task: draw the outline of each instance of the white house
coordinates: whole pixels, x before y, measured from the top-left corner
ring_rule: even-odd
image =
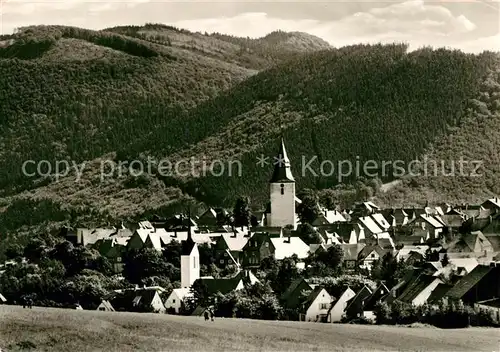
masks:
[[[167,310],[172,309],[174,309],[175,313],[178,314],[183,303],[185,299],[191,297],[192,295],[189,288],[181,288],[177,289],[174,289],[165,302],[165,307]]]
[[[341,295],[333,304],[331,308],[329,313],[328,322],[334,323],[336,322],[340,322],[344,313],[344,312],[347,307],[348,301],[353,298],[356,294],[351,288],[347,288]]]
[[[304,304],[304,309],[305,313],[303,319],[308,322],[326,322],[327,320],[329,310],[331,305],[332,299],[330,295],[325,289],[318,286],[311,293],[308,297]]]

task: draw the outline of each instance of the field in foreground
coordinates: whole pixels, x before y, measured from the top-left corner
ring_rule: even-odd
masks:
[[[35,307],[31,310],[8,306],[0,306],[0,351],[32,350],[37,351],[121,351],[251,351],[438,351],[500,351],[500,335],[498,329],[476,328],[457,330],[445,330],[423,327],[410,328],[404,327],[349,325],[337,324],[324,324],[226,319],[218,319],[214,322],[206,322],[201,318],[150,314],[116,313],[39,308]]]

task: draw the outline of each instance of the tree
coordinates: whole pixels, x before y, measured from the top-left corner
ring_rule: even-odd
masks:
[[[323,242],[321,238],[321,235],[315,230],[313,226],[308,223],[305,223],[298,226],[297,231],[298,233],[300,238],[307,244],[319,244]]]
[[[239,227],[249,226],[250,222],[250,218],[249,199],[246,197],[239,197],[236,201],[234,208],[233,213],[234,226]]]
[[[124,258],[124,263],[123,276],[131,283],[138,284],[142,283],[144,279],[155,276],[166,277],[172,282],[177,280],[180,275],[180,270],[172,265],[171,263],[166,262],[162,254],[155,249],[149,248],[142,248],[144,249],[130,251]]]
[[[192,305],[197,306],[207,307],[212,303],[210,295],[210,293],[207,286],[202,280],[198,279],[193,284],[190,289],[190,291],[192,294]]]
[[[9,244],[5,251],[6,258],[9,259],[17,259],[22,257],[23,255],[24,250],[22,246],[19,244],[14,242],[14,243]]]
[[[180,268],[180,260],[182,252],[182,246],[181,242],[176,240],[172,240],[164,247],[163,252],[163,256],[166,262],[170,263],[174,266],[178,268]]]
[[[319,201],[322,206],[329,210],[333,210],[336,209],[338,201],[338,196],[336,192],[334,190],[330,189],[326,189],[319,192]]]
[[[319,202],[317,194],[313,190],[309,189],[305,189],[297,195],[301,199],[301,203],[297,207],[297,212],[299,215],[300,220],[302,224],[306,223],[311,224],[316,220],[320,213],[320,209],[318,204]]]

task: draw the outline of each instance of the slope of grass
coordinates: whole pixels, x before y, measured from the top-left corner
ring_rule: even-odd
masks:
[[[473,328],[462,330],[442,330],[424,327],[416,328],[287,322],[218,319],[214,322],[206,322],[201,318],[150,314],[116,313],[35,308],[27,310],[17,307],[2,306],[0,310],[2,317],[0,324],[0,348],[4,351],[34,350],[39,351],[184,351],[375,351],[399,350],[410,351],[492,351],[499,347],[497,330]]]

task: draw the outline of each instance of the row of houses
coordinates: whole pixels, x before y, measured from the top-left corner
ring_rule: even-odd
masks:
[[[375,305],[379,302],[391,303],[397,301],[418,306],[426,304],[438,306],[441,302],[445,304],[451,301],[462,301],[463,303],[482,311],[488,312],[496,323],[500,324],[500,308],[499,304],[500,290],[500,266],[493,264],[489,266],[476,264],[469,272],[460,272],[450,281],[444,282],[440,270],[434,271],[428,267],[414,269],[392,288],[387,287],[383,282],[379,283],[374,287],[367,285],[356,291],[349,287],[345,287],[338,292],[328,292],[326,288],[302,278],[295,280],[281,297],[285,309],[299,312],[299,320],[311,322],[323,322],[332,323],[359,318],[371,320],[375,319],[374,311]]]

